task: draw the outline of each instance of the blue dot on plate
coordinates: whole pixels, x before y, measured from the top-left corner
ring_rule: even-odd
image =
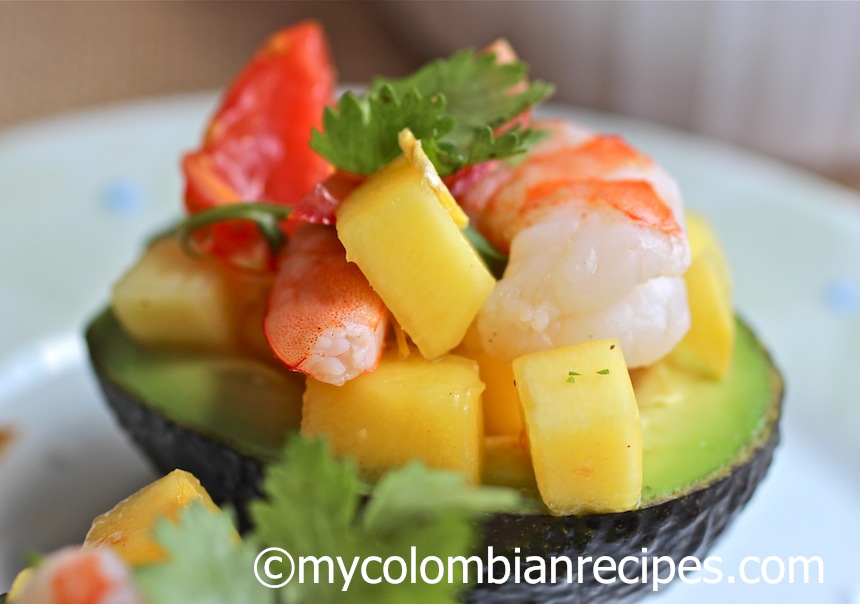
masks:
[[[830,310],[840,313],[848,313],[860,309],[860,283],[847,279],[835,279],[828,284],[825,291],[825,301]]]
[[[140,183],[130,180],[118,180],[108,185],[104,193],[104,201],[105,205],[110,212],[114,214],[123,216],[136,214],[143,210],[145,201],[144,191]]]

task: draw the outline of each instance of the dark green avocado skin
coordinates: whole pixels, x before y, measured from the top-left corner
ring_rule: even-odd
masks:
[[[762,442],[725,476],[685,495],[625,513],[559,517],[542,515],[495,514],[486,521],[483,532],[484,546],[493,546],[494,554],[513,558],[518,547],[524,574],[526,556],[570,556],[576,573],[576,556],[609,556],[618,561],[627,556],[670,556],[677,562],[687,556],[703,557],[748,501],[766,473],[779,440],[778,420],[782,396],[782,384],[774,373],[775,387],[770,429]],[[88,333],[91,358],[102,389],[119,422],[158,470],[165,474],[176,468],[186,469],[196,475],[216,503],[236,508],[241,530],[248,528],[247,503],[258,497],[265,463],[167,419],[110,380],[100,368]],[[601,604],[634,602],[652,592],[651,582],[628,584],[619,580],[606,584],[596,581],[591,572],[586,572],[581,584],[574,573],[573,583],[535,584],[508,582],[502,585],[491,585],[485,580],[466,593],[463,599],[469,603]],[[635,566],[628,565],[627,575],[640,576]]]
[[[261,461],[237,452],[228,446],[178,424],[157,413],[103,375],[97,368],[96,375],[107,400],[120,424],[161,474],[166,474],[178,468],[188,471],[195,475],[217,504],[235,507],[241,530],[248,529],[247,503],[260,497],[264,465]]]

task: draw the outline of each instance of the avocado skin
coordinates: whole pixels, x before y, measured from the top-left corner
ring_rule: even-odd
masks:
[[[576,574],[577,556],[610,556],[618,562],[625,556],[669,556],[677,562],[690,555],[703,560],[715,542],[746,504],[766,474],[779,441],[778,423],[774,422],[769,438],[752,453],[747,461],[737,466],[726,476],[711,484],[681,497],[628,512],[614,514],[558,517],[539,515],[495,514],[487,521],[484,528],[484,547],[493,546],[495,555],[513,556],[513,549],[519,546],[523,563],[527,555],[543,556],[548,562],[551,556],[569,556],[573,562],[573,583],[540,584],[514,583],[493,586],[487,582],[486,566],[483,582],[467,594],[464,601],[476,604],[516,603],[593,604],[634,602],[648,594],[652,588],[651,582],[627,584],[617,579],[613,584],[603,584],[596,581],[588,566],[581,585]],[[627,576],[640,576],[640,567],[628,565]],[[609,579],[613,576],[603,572],[602,577]],[[562,565],[558,574],[565,572]]]
[[[196,476],[218,506],[230,505],[236,510],[240,530],[244,531],[251,526],[246,512],[249,501],[260,498],[264,465],[260,460],[241,454],[228,446],[178,424],[158,414],[129,393],[104,376],[93,357],[92,360],[101,388],[119,423],[160,473],[164,475],[178,468],[188,471]]]
[[[576,573],[576,556],[610,556],[617,561],[626,556],[671,556],[677,563],[686,556],[704,557],[717,539],[748,501],[766,473],[779,440],[779,421],[783,391],[781,379],[774,368],[772,372],[772,403],[767,419],[768,425],[761,440],[724,475],[682,496],[624,513],[558,517],[546,515],[493,514],[484,524],[482,533],[484,544],[477,554],[482,555],[488,546],[494,546],[494,555],[512,557],[516,547],[523,562],[527,556],[570,556]],[[262,495],[260,490],[265,462],[240,453],[223,443],[182,426],[152,410],[142,401],[110,380],[102,369],[88,329],[87,338],[92,364],[103,391],[119,422],[162,475],[180,467],[196,475],[217,504],[234,506],[242,532],[250,527],[246,504]],[[575,575],[573,583],[537,584],[507,582],[501,586],[488,584],[485,564],[485,579],[464,594],[464,601],[473,604],[517,603],[522,604],[622,604],[638,600],[652,592],[651,582],[628,584],[618,580],[610,584],[599,583],[588,571],[580,585]],[[628,575],[639,576],[638,568],[634,568]]]

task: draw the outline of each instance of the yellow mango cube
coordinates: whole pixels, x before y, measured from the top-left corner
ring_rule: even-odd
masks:
[[[727,297],[731,297],[733,286],[728,261],[715,231],[706,218],[692,211],[687,211],[686,218],[687,234],[691,252],[691,259],[694,261],[703,254],[713,254],[715,263],[715,270],[719,281]]]
[[[700,371],[715,378],[725,377],[730,369],[734,347],[735,325],[733,311],[730,300],[725,294],[724,284],[720,275],[719,263],[714,254],[707,251],[695,259],[684,276],[690,310],[690,329],[670,355],[672,362],[684,367]]]
[[[472,324],[461,345],[454,352],[478,362],[481,378],[486,387],[482,396],[482,402],[484,418],[484,427],[486,435],[519,435],[523,428],[522,412],[518,392],[514,382],[513,368],[511,362],[498,359],[484,351],[476,327]]]
[[[35,573],[35,567],[28,567],[19,572],[13,581],[8,594],[8,602],[13,603],[19,598],[21,598],[29,582],[33,577]]]
[[[618,340],[607,339],[526,355],[514,360],[513,367],[522,405],[536,482],[543,501],[554,515],[568,515],[617,512],[634,509],[640,500],[642,487],[642,435],[638,409],[628,371]]]
[[[341,386],[334,386],[308,378],[303,405],[302,434],[326,436],[337,457],[354,457],[365,479],[375,480],[388,470],[402,466],[413,460],[419,460],[429,467],[459,471],[475,484],[480,480],[483,433],[481,410],[481,394],[483,387],[475,361],[448,354],[432,361],[415,354],[405,358],[392,351],[384,355],[375,371],[357,377]]]
[[[246,325],[247,317],[261,315],[265,302],[265,293],[271,283],[266,278],[250,276],[228,269],[213,258],[195,258],[188,256],[175,238],[164,238],[154,243],[113,288],[112,297],[113,312],[126,332],[138,342],[156,346],[212,350],[231,350],[243,339],[262,338],[262,320],[256,325]],[[258,331],[260,335],[245,332]]]
[[[726,376],[731,366],[735,334],[735,322],[731,299],[731,284],[727,261],[714,232],[705,220],[695,216],[688,216],[688,232],[691,248],[692,262],[684,277],[690,310],[690,329],[670,355],[671,361],[679,366],[700,372],[718,379]]]
[[[496,282],[477,253],[460,230],[465,219],[418,144],[410,145],[403,141],[404,154],[380,171],[372,175],[341,204],[337,211],[337,233],[346,250],[347,259],[357,265],[407,334],[411,337],[424,357],[431,359],[446,353],[459,344],[478,311]]]
[[[197,478],[188,472],[177,469],[143,488],[118,504],[111,510],[94,519],[83,545],[98,546],[109,546],[129,565],[135,566],[164,561],[167,555],[153,538],[153,531],[158,520],[163,517],[175,523],[180,511],[197,501],[213,513],[221,513]]]

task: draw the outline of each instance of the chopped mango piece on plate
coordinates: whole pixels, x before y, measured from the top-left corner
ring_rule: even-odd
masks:
[[[688,218],[688,231],[691,249],[692,263],[684,276],[690,310],[690,329],[670,355],[672,362],[691,370],[698,371],[715,378],[722,378],[726,376],[731,366],[735,335],[735,322],[731,299],[731,281],[726,258],[714,231],[704,219],[691,214]]]
[[[105,545],[114,549],[126,563],[135,566],[163,561],[166,555],[162,548],[155,542],[152,533],[157,521],[162,518],[176,522],[180,511],[193,503],[198,502],[214,513],[221,513],[197,478],[184,470],[176,470],[146,486],[118,504],[111,510],[95,518],[83,544],[95,546]]]
[[[372,175],[345,199],[337,211],[337,231],[349,261],[356,263],[403,329],[413,340],[424,357],[433,359],[449,351],[459,344],[496,281],[460,229],[466,219],[417,143],[413,146],[403,144],[405,153],[379,172]]]
[[[400,467],[417,458],[429,467],[460,471],[474,484],[480,480],[483,439],[483,426],[481,414],[481,394],[484,388],[475,361],[453,355],[447,355],[432,361],[415,354],[403,359],[394,351],[385,354],[374,372],[361,375],[341,386],[335,386],[308,378],[303,407],[302,434],[327,436],[336,455],[355,459],[367,480],[376,480],[387,470]]]
[[[606,339],[527,355],[514,359],[513,368],[523,407],[526,429],[537,486],[545,505],[556,515],[618,512],[634,509],[640,500],[642,485],[642,434],[637,404],[620,345],[616,339]]]

